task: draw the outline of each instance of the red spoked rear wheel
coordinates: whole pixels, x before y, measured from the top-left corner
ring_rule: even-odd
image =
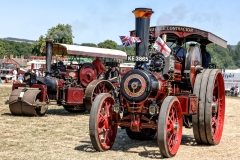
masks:
[[[95,99],[93,103],[90,115],[89,128],[90,133],[90,137],[93,147],[98,151],[105,151],[111,148],[114,143],[116,137],[118,125],[116,123],[118,119],[118,114],[114,112],[113,111],[111,107],[114,103],[114,100],[110,94],[104,93],[100,93]]]
[[[157,140],[162,156],[167,158],[175,156],[179,148],[181,142],[182,136],[182,125],[183,127],[182,115],[181,106],[178,100],[175,96],[167,96],[169,97],[165,98],[161,107],[159,116],[158,121],[158,127]]]
[[[201,73],[202,76],[197,76],[198,80],[196,80],[195,84],[194,88],[194,92],[199,98],[198,112],[197,114],[192,116],[193,124],[193,130],[195,139],[198,144],[216,145],[220,142],[222,135],[224,123],[225,109],[225,94],[224,81],[222,75],[221,70],[215,69],[208,69]],[[200,82],[196,84],[197,81],[198,82],[199,81]]]
[[[225,113],[225,96],[224,81],[220,70],[219,70],[214,69],[210,74],[209,81],[207,89],[207,96],[206,98],[208,103],[206,104],[205,113],[206,134],[207,139],[208,143],[214,145],[219,143],[220,142],[223,130],[224,121]]]

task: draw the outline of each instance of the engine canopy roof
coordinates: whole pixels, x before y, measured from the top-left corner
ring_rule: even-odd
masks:
[[[161,36],[164,34],[168,35],[167,36],[167,42],[173,42],[173,43],[179,38],[184,38],[185,40],[185,42],[196,42],[201,44],[202,43],[206,44],[206,45],[210,43],[214,43],[225,48],[227,48],[227,41],[217,36],[210,32],[191,27],[174,25],[163,25],[161,26],[154,26],[150,27],[149,31],[152,37],[156,37]],[[135,36],[135,30],[131,30],[130,32],[130,36]]]

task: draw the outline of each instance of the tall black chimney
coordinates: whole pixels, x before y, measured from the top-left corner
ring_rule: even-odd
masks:
[[[137,43],[136,46],[136,56],[148,56],[148,51],[149,37],[150,19],[151,16],[154,12],[149,8],[136,8],[133,12],[135,16],[136,20],[135,25],[135,29],[136,37],[140,37],[141,41],[141,43]]]
[[[53,47],[53,41],[55,40],[49,39],[47,40],[46,41],[46,70],[47,68],[46,75],[44,76],[48,77],[46,76],[50,76],[51,68],[52,53]]]

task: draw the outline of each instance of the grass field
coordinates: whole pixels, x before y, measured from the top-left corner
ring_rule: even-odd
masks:
[[[13,116],[10,112],[8,107],[5,103],[9,96],[11,89],[9,86],[0,85],[0,159],[28,159],[37,159],[41,160],[46,159],[81,159],[85,160],[96,159],[138,159],[155,159],[162,158],[155,139],[148,141],[142,141],[130,140],[125,133],[125,130],[119,129],[116,140],[111,150],[104,152],[96,152],[93,148],[90,141],[88,129],[89,113],[77,114],[72,114],[67,112],[60,106],[50,106],[47,114],[43,117],[27,117]],[[240,159],[240,123],[239,119],[240,111],[240,98],[228,98],[226,100],[226,112],[223,136],[220,144],[216,146],[205,146],[197,145],[194,140],[192,129],[183,129],[183,139],[177,155],[173,159]]]

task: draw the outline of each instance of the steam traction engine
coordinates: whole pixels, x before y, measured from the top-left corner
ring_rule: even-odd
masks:
[[[51,101],[55,101],[59,105],[61,105],[69,112],[77,113],[91,110],[92,102],[96,96],[100,93],[113,93],[115,89],[119,84],[114,84],[107,80],[101,80],[97,78],[98,74],[93,64],[91,63],[85,63],[79,66],[79,70],[74,66],[64,66],[60,63],[54,64],[56,65],[51,65],[52,55],[53,53],[63,55],[67,54],[77,56],[88,56],[96,57],[96,56],[122,59],[126,59],[126,53],[121,51],[116,50],[104,49],[89,47],[72,45],[53,43],[53,40],[48,40],[45,45],[41,50],[41,52],[46,53],[46,69],[45,76],[36,77],[36,74],[31,72],[25,73],[24,78],[25,83],[21,84],[14,84],[12,88],[12,92],[9,98],[8,102],[11,113],[15,115],[28,116],[42,116],[46,113]],[[116,65],[116,63],[112,62],[111,65]]]
[[[157,133],[157,142],[163,157],[172,157],[177,153],[182,139],[182,129],[184,125],[188,128],[193,127],[194,138],[198,144],[215,145],[219,143],[222,135],[224,121],[225,107],[224,84],[223,78],[220,70],[216,69],[203,69],[200,64],[201,60],[197,52],[188,53],[185,62],[178,60],[174,53],[166,57],[161,53],[157,52],[149,57],[148,46],[148,39],[150,18],[153,12],[151,9],[141,8],[136,8],[133,12],[136,18],[136,36],[141,38],[141,43],[136,45],[136,56],[147,57],[150,61],[148,68],[142,68],[145,62],[136,62],[136,68],[126,73],[122,79],[120,86],[120,93],[119,98],[107,93],[101,93],[95,98],[90,115],[89,128],[91,141],[94,148],[98,151],[105,151],[111,148],[116,137],[118,126],[126,129],[126,132],[130,139],[145,140],[152,139]]]

